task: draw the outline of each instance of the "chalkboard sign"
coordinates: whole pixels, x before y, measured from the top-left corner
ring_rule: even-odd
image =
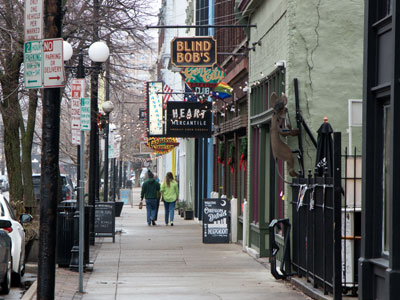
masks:
[[[97,202],[95,205],[95,237],[112,237],[115,243],[115,202]]]
[[[206,199],[203,199],[203,243],[229,243],[229,218],[228,214],[230,206],[230,204],[227,199],[219,198],[210,198]]]

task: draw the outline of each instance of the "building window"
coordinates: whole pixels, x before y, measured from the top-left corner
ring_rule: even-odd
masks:
[[[383,232],[382,236],[383,252],[388,255],[389,252],[390,223],[389,211],[390,209],[389,205],[390,201],[390,148],[391,124],[391,111],[389,105],[385,105],[383,109],[383,129],[384,133],[383,135],[384,139],[383,148]]]
[[[262,113],[270,108],[270,94],[276,91],[277,95],[281,95],[285,90],[285,73],[284,69],[278,68],[265,78],[255,85],[253,85],[251,94],[250,105],[251,115],[253,116]]]
[[[378,20],[383,18],[392,14],[393,6],[393,0],[380,0],[382,1],[377,1],[377,14]]]

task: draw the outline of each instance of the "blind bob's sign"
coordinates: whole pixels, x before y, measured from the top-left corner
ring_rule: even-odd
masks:
[[[172,40],[171,45],[171,49],[172,57],[171,61],[174,66],[183,68],[186,67],[212,67],[217,61],[217,53],[216,40],[212,37],[189,37],[181,38],[177,37]]]

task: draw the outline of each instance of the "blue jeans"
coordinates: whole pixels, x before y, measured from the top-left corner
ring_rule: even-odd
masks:
[[[165,211],[165,224],[169,224],[169,219],[171,223],[174,219],[174,212],[176,201],[172,202],[168,202],[164,201]]]
[[[147,222],[150,226],[151,222],[151,220],[155,220],[156,213],[158,200],[156,199],[146,199],[147,220]]]

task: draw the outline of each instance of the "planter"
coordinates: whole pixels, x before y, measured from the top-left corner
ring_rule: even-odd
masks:
[[[180,216],[183,217],[184,217],[184,213],[185,213],[184,209],[180,209]]]
[[[184,213],[184,219],[187,220],[193,220],[194,216],[193,214],[193,210],[186,210]]]
[[[115,215],[116,217],[120,217],[124,203],[123,201],[116,201],[115,204]]]

